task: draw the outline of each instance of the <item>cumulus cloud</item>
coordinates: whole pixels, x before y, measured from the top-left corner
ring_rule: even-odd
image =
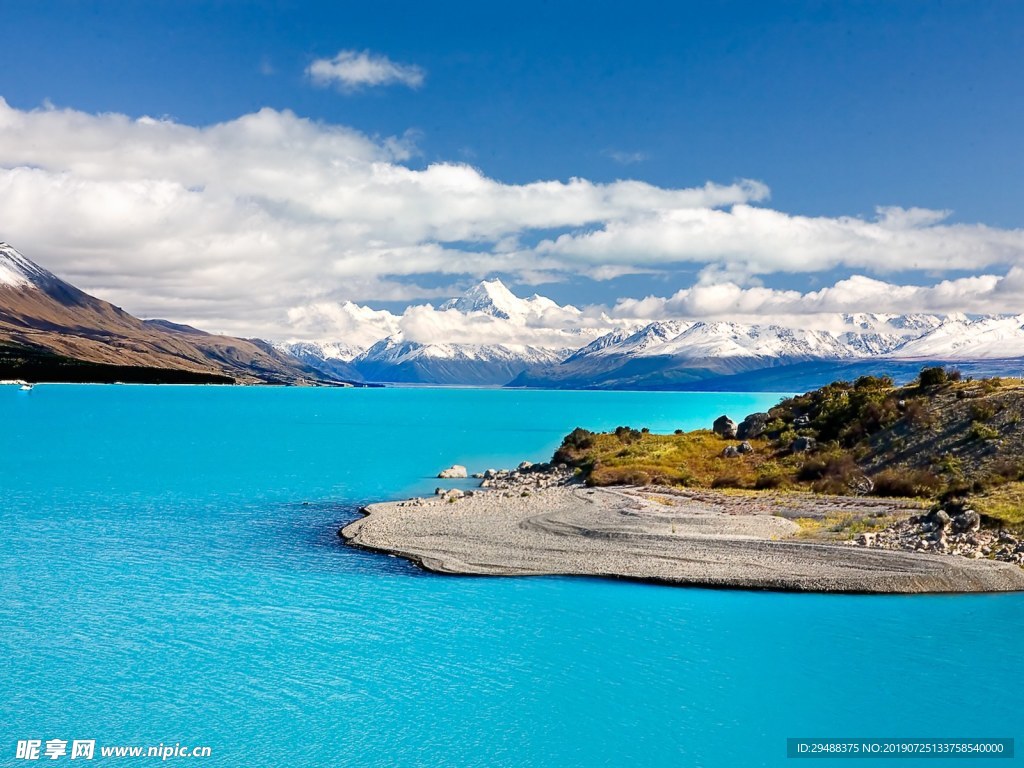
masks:
[[[333,86],[343,91],[355,91],[363,88],[399,84],[412,88],[419,88],[425,80],[425,74],[422,68],[414,65],[396,63],[386,56],[365,51],[341,50],[334,57],[316,59],[306,68],[306,74],[314,84],[323,87]]]
[[[349,302],[341,304],[321,303],[291,309],[289,319],[297,338],[314,338],[322,341],[341,340],[364,348],[383,338],[396,335],[405,340],[423,344],[447,344],[452,343],[539,347],[554,350],[576,349],[617,327],[635,327],[641,322],[630,318],[614,319],[602,307],[589,307],[583,310],[571,305],[559,305],[550,299],[535,295],[526,299],[515,296],[498,282],[488,282],[472,288],[470,294],[437,307],[430,303],[409,306],[400,314],[375,310]],[[483,289],[487,289],[493,303],[489,312],[477,304]]]
[[[694,319],[731,318],[788,324],[814,322],[815,315],[827,324],[829,315],[841,313],[869,313],[892,314],[925,313],[945,315],[964,312],[978,314],[1019,314],[1024,308],[1024,268],[1012,267],[1003,276],[990,274],[940,281],[932,285],[900,285],[861,275],[852,276],[816,291],[777,290],[760,286],[743,287],[732,282],[696,285],[680,290],[671,296],[619,300],[611,314],[618,318],[653,319],[668,317]]]
[[[876,276],[894,268],[1003,272],[1024,265],[1024,232],[948,222],[947,211],[884,207],[872,219],[793,216],[764,206],[771,192],[762,181],[745,180],[671,189],[633,180],[599,183],[580,178],[506,185],[467,163],[441,162],[415,169],[408,163],[416,152],[414,136],[371,138],[351,128],[308,120],[286,110],[265,109],[211,126],[192,126],[171,120],[60,109],[19,110],[0,99],[0,237],[68,280],[145,317],[161,316],[217,331],[277,338],[290,335],[289,323],[311,335],[330,324],[308,307],[379,301],[419,302],[451,293],[445,286],[501,273],[534,285],[582,274],[599,281],[633,274],[701,271],[702,279],[686,300],[696,308],[711,306],[699,291],[732,283],[735,291],[751,291],[757,276],[779,272],[812,273],[839,266]],[[980,305],[957,281],[946,299],[937,285],[932,303]],[[863,285],[878,306],[914,303],[879,285]],[[742,293],[742,306],[756,306],[757,293]],[[999,278],[1005,293],[1016,271]],[[822,304],[841,303],[835,294],[818,299]],[[996,291],[989,300],[1010,302]]]
[[[948,213],[917,209],[883,208],[873,221],[852,217],[818,217],[800,216],[740,203],[728,209],[711,208],[652,209],[612,220],[589,232],[567,233],[540,243],[536,252],[552,258],[586,264],[620,261],[641,265],[710,264],[716,269],[739,275],[760,275],[781,272],[816,272],[841,266],[883,273],[906,270],[969,270],[993,265],[1021,262],[1024,255],[1024,231],[992,228],[979,224],[941,224]]]
[[[300,334],[296,338],[343,340],[350,345],[364,348],[383,338],[399,332],[400,318],[387,310],[376,310],[349,302],[340,303],[318,302],[310,305],[291,308],[288,312],[288,319],[291,330]]]
[[[407,276],[437,273],[470,278],[503,272],[555,279],[566,270],[558,260],[509,247],[530,230],[587,227],[654,208],[719,206],[762,199],[768,194],[764,184],[745,181],[671,190],[632,180],[602,185],[582,179],[504,185],[466,164],[438,163],[417,171],[404,164],[414,150],[403,137],[375,140],[349,128],[313,122],[286,111],[266,109],[223,123],[198,128],[169,120],[111,114],[93,115],[69,109],[18,110],[0,99],[0,236],[63,276],[141,315],[170,317],[227,332],[276,335],[289,308],[326,300],[390,299],[408,288]]]

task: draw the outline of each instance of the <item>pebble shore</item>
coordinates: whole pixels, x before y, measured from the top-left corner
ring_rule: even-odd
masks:
[[[572,471],[560,466],[523,464],[518,469],[480,473],[480,490],[439,489],[433,497],[370,505],[363,510],[367,514],[338,533],[353,546],[402,556],[438,573],[502,575],[578,575],[626,578],[682,585],[792,591],[875,593],[984,592],[1024,590],[1024,570],[1014,564],[883,545],[884,536],[858,545],[801,540],[798,519],[834,514],[836,508],[910,519],[921,510],[895,500],[801,495],[736,496],[719,492],[639,488],[587,488],[575,482]]]

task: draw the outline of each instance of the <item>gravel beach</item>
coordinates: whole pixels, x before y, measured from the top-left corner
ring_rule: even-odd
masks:
[[[558,485],[515,494],[490,490],[454,499],[446,496],[370,505],[364,509],[366,516],[346,526],[339,534],[352,545],[407,558],[437,573],[520,576],[561,574],[627,578],[680,585],[795,591],[871,593],[934,593],[1024,591],[1024,570],[1012,564],[955,556],[860,547],[845,543],[811,542],[795,537],[801,528],[793,519],[823,517],[839,508],[871,514],[912,514],[918,510],[893,500],[791,495],[748,497],[705,491],[654,492],[638,488],[599,489],[573,485]]]

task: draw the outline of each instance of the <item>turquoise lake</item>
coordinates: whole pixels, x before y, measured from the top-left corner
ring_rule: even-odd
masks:
[[[1024,740],[1024,594],[910,597],[798,595],[675,588],[591,579],[451,577],[426,574],[403,560],[347,549],[335,535],[364,502],[433,492],[437,470],[456,462],[475,470],[549,458],[563,435],[577,425],[600,430],[623,424],[660,431],[705,426],[722,412],[738,418],[777,402],[773,394],[619,393],[394,388],[374,390],[43,385],[28,393],[0,386],[0,764],[31,764],[13,759],[18,739],[96,739],[98,745],[208,744],[212,758],[167,761],[212,766],[744,766],[786,765],[786,737],[1013,737]],[[969,766],[971,759],[915,762]]]

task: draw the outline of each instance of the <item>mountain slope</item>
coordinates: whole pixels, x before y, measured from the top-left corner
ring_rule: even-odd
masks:
[[[379,341],[354,361],[355,367],[367,381],[377,381],[453,385],[480,385],[497,386],[504,385],[526,370],[558,362],[564,353],[522,345],[423,344],[405,340],[398,334]]]
[[[274,348],[284,354],[295,358],[308,367],[318,372],[326,379],[354,382],[363,380],[362,374],[350,362],[364,350],[341,343],[294,342],[274,344]]]
[[[316,377],[316,373],[295,359],[276,350],[266,343],[210,334],[164,321],[143,321],[107,302],[87,294],[35,264],[7,244],[0,242],[0,343],[24,358],[48,358],[53,356],[105,366],[122,366],[186,372],[248,383],[292,383]]]

